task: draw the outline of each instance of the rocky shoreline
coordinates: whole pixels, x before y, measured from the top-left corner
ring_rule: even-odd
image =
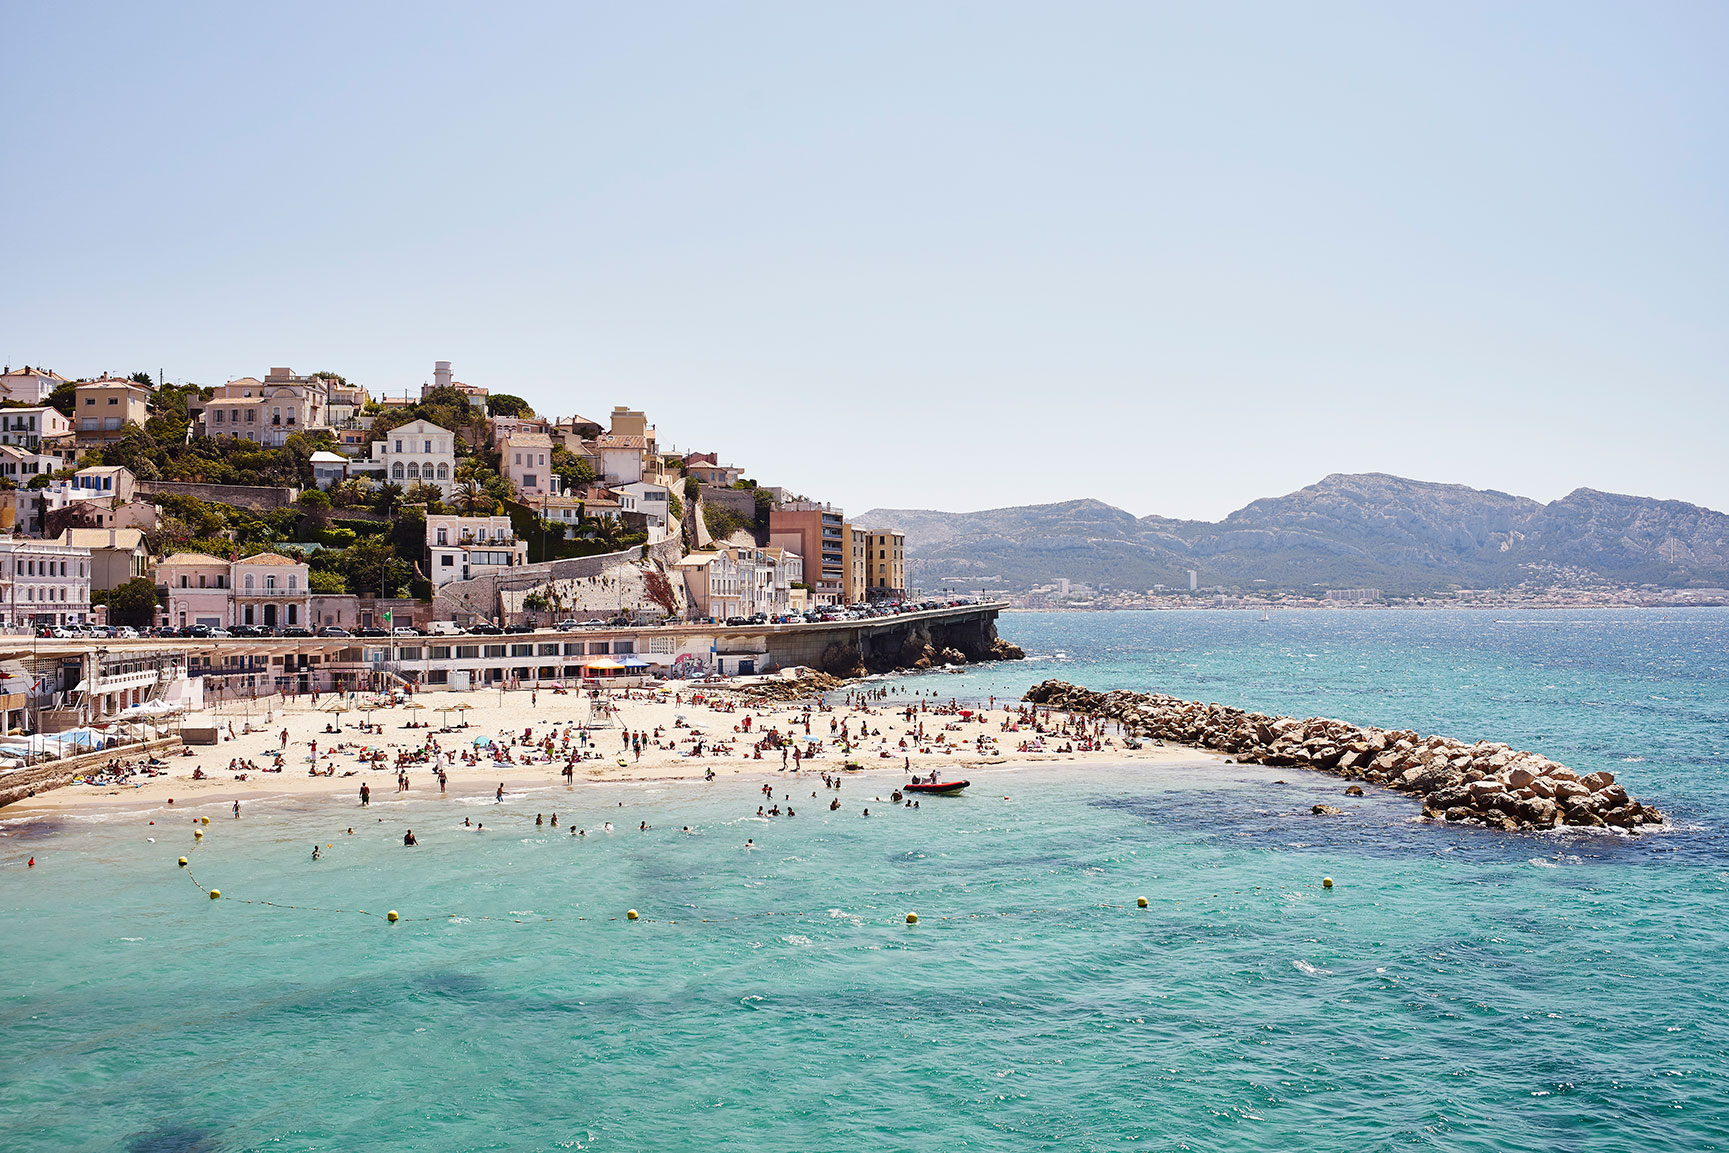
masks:
[[[1023,699],[1034,704],[1118,722],[1130,734],[1226,753],[1241,762],[1307,768],[1421,797],[1426,818],[1477,823],[1500,830],[1541,830],[1564,826],[1635,828],[1663,823],[1663,813],[1632,798],[1608,771],[1581,775],[1538,754],[1494,742],[1471,742],[1324,719],[1280,717],[1162,695],[1116,691],[1100,693],[1058,680],[1048,680],[1029,689]],[[1316,813],[1337,812],[1330,806],[1315,806]]]

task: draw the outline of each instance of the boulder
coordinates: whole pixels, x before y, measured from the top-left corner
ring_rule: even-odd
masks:
[[[1346,796],[1360,797],[1364,795],[1363,789],[1358,785],[1350,785],[1345,791]]]
[[[1323,804],[1317,804],[1312,807],[1311,812],[1315,815],[1330,816],[1339,815],[1343,815],[1343,810],[1334,806]]]

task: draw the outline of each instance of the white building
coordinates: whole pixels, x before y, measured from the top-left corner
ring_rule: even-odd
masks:
[[[748,617],[759,613],[772,617],[790,612],[792,584],[803,580],[802,559],[795,553],[778,548],[736,547],[691,554],[675,564],[684,577],[690,616],[694,619],[711,619],[722,622],[733,617]]]
[[[638,481],[630,484],[615,487],[609,490],[618,500],[622,511],[642,513],[648,519],[649,543],[653,544],[665,539],[671,525],[670,508],[670,490],[669,486],[642,481]]]
[[[410,488],[416,483],[429,483],[437,486],[445,498],[451,497],[455,487],[454,476],[455,462],[454,437],[452,432],[423,419],[418,419],[391,430],[371,445],[373,462],[383,465],[383,479]]]
[[[8,366],[0,374],[0,398],[32,406],[45,404],[49,396],[56,388],[65,383],[65,379],[47,368],[26,366],[16,370]]]
[[[552,444],[550,437],[543,432],[517,431],[503,438],[499,445],[501,469],[515,491],[526,501],[553,494],[558,487],[550,472]]]
[[[44,406],[0,410],[0,444],[9,444],[32,449],[40,448],[43,437],[65,437],[72,432],[71,422],[56,408]]]
[[[87,623],[90,619],[91,555],[89,549],[43,541],[0,537],[0,625],[49,626]]]
[[[517,537],[508,516],[464,516],[435,514],[427,517],[427,543],[430,579],[436,588],[457,580],[465,580],[504,568],[525,566],[528,562],[528,544]]]

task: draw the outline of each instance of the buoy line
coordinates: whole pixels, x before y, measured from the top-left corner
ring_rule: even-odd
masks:
[[[402,917],[393,910],[381,913],[355,908],[337,908],[291,904],[263,899],[235,897],[201,884],[188,866],[181,866],[191,882],[211,899],[279,909],[361,915],[390,923],[453,920],[510,922],[520,924],[552,922],[562,920],[589,921],[602,919],[583,916],[498,917],[483,915],[471,918],[455,913],[416,917]],[[928,921],[939,922],[998,919],[1020,916],[1070,915],[1097,910],[1125,911],[1145,907],[1144,898],[1137,898],[1138,905],[1104,903],[1083,908],[1028,909],[964,913],[929,916],[912,912],[905,914],[906,925],[917,925]],[[658,919],[642,915],[629,908],[622,916],[609,917],[604,920],[671,925],[685,923],[717,924],[779,917],[800,918],[811,915],[800,911],[771,911],[717,918]]]

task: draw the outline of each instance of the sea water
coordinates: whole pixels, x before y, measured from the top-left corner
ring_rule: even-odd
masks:
[[[1346,799],[1336,778],[1196,758],[1183,765],[976,770],[970,792],[905,809],[878,802],[898,774],[848,776],[839,794],[772,774],[797,817],[757,821],[761,778],[724,764],[716,782],[557,786],[505,800],[249,803],[238,821],[224,807],[7,824],[0,848],[6,982],[0,1036],[0,1147],[20,1150],[953,1149],[1705,1150],[1729,1145],[1729,903],[1723,775],[1729,760],[1729,612],[1341,613],[1005,615],[1001,632],[1030,650],[1028,663],[891,681],[909,693],[1012,696],[1045,676],[1508,741],[1585,769],[1607,768],[1675,819],[1657,835],[1507,834],[1416,821],[1410,800],[1387,792]],[[1337,819],[1308,814],[1321,799],[1347,810]],[[193,812],[212,817],[202,843],[192,839]]]

